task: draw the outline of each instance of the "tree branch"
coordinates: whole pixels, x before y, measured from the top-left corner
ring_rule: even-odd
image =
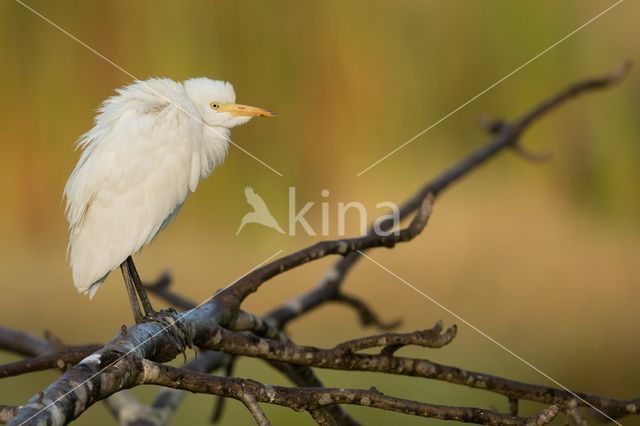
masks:
[[[258,402],[251,390],[244,392],[240,393],[240,399],[245,405],[254,418],[256,422],[259,426],[271,426],[271,423],[266,416],[258,404]]]
[[[18,411],[21,407],[2,405],[0,405],[0,423],[4,424],[10,421],[16,415]]]
[[[562,106],[569,101],[587,93],[608,88],[618,83],[627,75],[631,68],[631,62],[626,62],[617,70],[604,76],[585,80],[571,85],[557,94],[546,99],[522,116],[511,123],[501,122],[494,130],[495,138],[474,151],[461,161],[422,187],[400,207],[400,216],[403,220],[418,207],[427,194],[431,193],[436,197],[451,185],[478,168],[488,160],[494,158],[498,153],[517,144],[523,133],[533,124],[546,115]],[[267,315],[270,321],[279,328],[284,328],[288,322],[308,311],[314,309],[334,297],[348,273],[361,257],[358,253],[351,253],[342,259],[338,260],[318,283],[313,290],[274,310]],[[382,223],[381,229],[387,229],[390,223]]]
[[[0,350],[4,350],[26,356],[36,356],[44,354],[51,350],[50,344],[47,340],[35,337],[23,332],[0,326]]]
[[[251,331],[259,336],[279,339],[288,340],[279,330],[259,317],[244,311],[238,311],[237,315],[229,326],[236,331]],[[323,387],[322,383],[311,369],[305,366],[295,365],[269,360],[268,364],[283,374],[293,383],[298,386],[309,387]],[[170,288],[170,280],[165,273],[157,282],[151,285],[146,285],[147,288],[173,305],[185,309],[191,309],[195,307],[194,303],[173,292]],[[321,409],[315,410],[310,414],[315,418],[329,418],[333,424],[350,426],[358,424],[349,414],[336,405],[330,407],[326,410]],[[217,422],[221,417],[224,406],[225,398],[219,397],[216,402],[211,422]],[[225,363],[232,366],[236,356],[216,358],[208,371],[213,371]],[[163,394],[177,398],[182,395],[182,391],[177,391],[173,389],[162,391],[157,400],[163,398]],[[211,354],[219,354],[219,352],[207,351],[204,356],[211,358]],[[189,363],[185,368],[189,369]]]
[[[372,325],[382,330],[389,330],[397,328],[401,325],[402,321],[399,319],[387,322],[383,322],[373,310],[363,300],[356,296],[347,294],[342,292],[338,292],[333,295],[330,301],[341,303],[351,307],[358,313],[360,323],[363,327],[366,326]]]
[[[345,256],[355,252],[362,251],[376,247],[382,247],[393,248],[397,243],[409,241],[421,233],[428,221],[432,208],[433,197],[427,192],[420,202],[421,207],[417,212],[409,226],[396,233],[391,233],[387,235],[380,235],[373,233],[368,234],[363,237],[319,242],[310,247],[298,251],[275,261],[253,271],[231,285],[218,292],[213,298],[214,301],[220,301],[230,306],[237,308],[248,295],[256,291],[266,281],[276,276],[312,261],[331,255],[337,254]]]
[[[336,388],[292,388],[262,384],[251,380],[214,376],[191,372],[145,360],[142,383],[178,388],[197,393],[207,393],[229,397],[241,400],[246,393],[253,395],[256,401],[284,406],[297,411],[308,411],[336,404],[358,405],[419,416],[448,420],[455,420],[470,423],[511,425],[530,424],[545,424],[558,414],[557,408],[549,409],[531,418],[523,418],[476,408],[442,406],[387,396],[373,388],[367,390]],[[535,418],[537,423],[527,423]]]
[[[101,345],[88,345],[86,346],[80,346],[67,349],[54,353],[5,364],[0,366],[0,379],[17,375],[55,368],[63,370],[69,365],[75,364],[85,357],[101,348]]]
[[[240,355],[287,362],[288,363],[328,369],[375,372],[433,379],[484,390],[504,395],[511,398],[527,400],[550,404],[559,401],[571,401],[577,395],[597,408],[609,413],[618,414],[635,414],[640,412],[640,405],[638,401],[616,399],[582,392],[573,393],[558,388],[528,384],[490,375],[439,364],[425,359],[420,359],[392,356],[393,350],[383,350],[377,355],[355,353],[352,349],[360,350],[373,344],[393,348],[395,344],[414,344],[425,347],[439,347],[438,344],[447,344],[455,335],[455,328],[451,328],[443,334],[437,335],[438,326],[434,329],[404,334],[391,333],[353,341],[328,349],[296,345],[290,342],[280,342],[218,328],[203,346],[212,349]]]
[[[400,242],[409,241],[420,233],[426,225],[431,209],[432,198],[503,150],[519,146],[522,133],[541,117],[581,94],[607,87],[620,80],[628,70],[628,66],[605,77],[583,81],[544,101],[518,120],[493,126],[494,138],[438,177],[421,188],[399,208],[402,219],[417,211],[410,225],[396,234],[378,236],[372,231],[363,237],[322,242],[279,259],[255,270],[216,294],[209,302],[192,309],[192,303],[168,291],[168,278],[158,284],[153,290],[187,312],[166,314],[167,322],[152,322],[126,327],[107,344],[72,367],[46,389],[32,397],[27,404],[19,409],[11,424],[38,422],[55,425],[64,424],[79,416],[94,403],[122,390],[146,383],[231,397],[244,401],[260,421],[266,421],[256,404],[260,402],[277,404],[309,412],[316,421],[346,424],[353,421],[342,411],[336,411],[341,404],[361,405],[428,417],[486,423],[515,424],[544,424],[557,415],[563,403],[574,398],[573,394],[560,389],[527,384],[418,359],[395,357],[397,348],[410,344],[436,348],[448,343],[455,336],[455,329],[406,333],[390,333],[350,341],[331,349],[298,346],[291,342],[281,330],[290,321],[329,301],[338,300],[356,308],[362,317],[371,322],[371,311],[359,299],[341,294],[340,285],[359,258],[359,252],[378,247],[391,247]],[[517,410],[516,400],[525,399],[552,404],[534,417],[526,418],[474,408],[438,406],[386,396],[376,390],[336,389],[304,385],[318,380],[309,367],[370,371],[423,377],[488,390],[510,397],[512,412]],[[211,376],[203,372],[178,369],[159,364],[173,359],[192,344],[233,354],[259,357],[267,360],[297,383],[297,388],[276,387],[242,379]],[[314,260],[336,254],[342,256],[313,290],[285,304],[262,319],[240,309],[241,303],[269,279]],[[0,327],[0,348],[29,356],[41,356],[56,350],[53,343]],[[618,415],[639,413],[638,401],[625,401],[579,392],[580,397],[602,410]],[[155,402],[172,412],[182,395],[163,391]],[[205,371],[212,371],[227,355],[207,352]],[[381,347],[380,353],[372,355],[357,352],[370,347]],[[387,221],[380,227],[388,231],[393,222]],[[246,391],[252,396],[242,399]]]

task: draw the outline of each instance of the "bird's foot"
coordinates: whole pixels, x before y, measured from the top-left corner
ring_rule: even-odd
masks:
[[[163,331],[167,331],[171,335],[175,342],[177,347],[183,352],[188,348],[193,348],[193,343],[190,331],[182,319],[182,318],[174,308],[168,308],[158,311],[154,310],[146,313],[146,315],[142,318],[142,322],[146,323],[155,322],[160,323],[163,327]]]

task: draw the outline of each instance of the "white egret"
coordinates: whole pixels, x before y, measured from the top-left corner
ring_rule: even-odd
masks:
[[[69,251],[74,285],[78,290],[92,298],[109,273],[120,265],[131,303],[135,320],[141,322],[155,314],[142,285],[131,256],[151,241],[176,216],[189,193],[195,191],[200,180],[208,176],[226,157],[230,128],[245,123],[255,116],[272,117],[272,113],[264,109],[235,103],[235,93],[230,83],[197,77],[180,83],[163,77],[134,83],[118,90],[116,95],[104,101],[98,111],[93,127],[79,139],[77,145],[83,152],[65,187],[66,215],[70,230]],[[145,311],[142,315],[136,292]]]

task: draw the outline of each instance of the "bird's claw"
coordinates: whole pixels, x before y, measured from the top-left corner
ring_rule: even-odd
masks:
[[[193,341],[188,328],[178,316],[178,312],[173,308],[168,308],[158,311],[153,311],[147,314],[142,318],[142,322],[147,323],[155,322],[161,324],[163,327],[163,331],[168,331],[171,333],[179,348],[183,353],[187,348],[192,349],[193,347]]]

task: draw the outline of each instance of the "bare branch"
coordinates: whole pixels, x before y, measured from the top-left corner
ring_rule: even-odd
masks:
[[[183,370],[145,360],[142,383],[180,388],[198,393],[207,393],[225,396],[240,400],[249,392],[253,395],[256,401],[284,406],[297,411],[308,411],[334,404],[344,404],[365,406],[419,416],[472,423],[509,425],[516,424],[526,424],[529,419],[521,418],[477,408],[441,406],[387,396],[374,388],[367,390],[336,388],[292,388],[262,384],[251,380],[213,376]]]
[[[281,331],[259,317],[244,311],[238,311],[235,317],[228,326],[235,331],[250,331],[260,336],[285,341],[289,340]],[[299,386],[310,387],[323,387],[322,383],[311,369],[305,366],[287,364],[276,361],[270,360],[269,365],[281,372],[293,383]],[[196,307],[194,303],[185,299],[171,290],[165,273],[155,284],[146,287],[175,306],[189,309]],[[337,405],[326,408],[328,410],[318,409],[311,413],[314,417],[331,419],[331,424],[344,425],[353,425],[357,424],[346,411]],[[182,391],[171,389],[167,389],[158,396],[155,403],[164,399],[177,403],[181,400]],[[232,367],[236,356],[225,356],[212,359],[212,363],[207,371],[211,371],[218,368],[222,363]],[[225,398],[219,397],[216,402],[212,416],[212,422],[217,422],[221,417],[224,406]],[[212,354],[220,354],[213,351],[207,351],[203,357],[212,358]],[[160,408],[164,410],[176,407],[172,405],[164,406]],[[185,368],[190,369],[188,363]],[[196,371],[204,371],[196,368]],[[228,371],[227,376],[232,375]]]
[[[397,243],[409,241],[421,233],[425,226],[431,213],[433,197],[426,193],[420,203],[421,207],[417,212],[409,226],[396,233],[391,233],[387,235],[379,235],[372,233],[362,237],[329,241],[323,241],[279,259],[253,271],[231,285],[225,288],[215,295],[213,300],[224,303],[228,306],[239,306],[248,295],[258,290],[261,284],[274,277],[301,265],[331,255],[340,255],[345,256],[351,253],[377,247],[393,248]]]
[[[337,292],[330,300],[330,301],[342,303],[355,309],[359,316],[359,321],[362,326],[367,326],[372,325],[382,330],[389,330],[394,329],[401,325],[402,321],[399,319],[388,322],[383,322],[373,310],[361,299],[356,296],[347,294],[343,292]]]
[[[243,402],[254,418],[259,426],[271,426],[271,423],[268,419],[263,411],[260,407],[253,393],[249,390],[241,394],[240,399]]]
[[[36,356],[44,354],[51,350],[50,344],[47,340],[35,337],[23,332],[0,326],[0,349],[27,356]]]
[[[611,87],[621,81],[628,73],[631,68],[631,63],[627,62],[614,72],[598,78],[587,79],[572,85],[555,95],[543,101],[518,119],[510,123],[502,122],[494,128],[495,138],[474,151],[461,161],[422,187],[408,200],[400,208],[400,217],[404,219],[417,209],[424,198],[430,193],[437,197],[440,193],[502,151],[518,143],[523,133],[534,123],[547,114],[559,108],[569,101],[587,93]],[[291,320],[333,298],[347,274],[361,257],[358,253],[351,253],[337,261],[320,281],[313,290],[286,304],[272,311],[267,317],[274,324],[282,329]],[[381,229],[387,229],[392,223],[383,223]]]
[[[518,154],[524,159],[531,162],[538,163],[548,162],[553,158],[550,152],[535,153],[526,148],[519,143],[517,143],[512,145],[514,151]]]
[[[0,379],[21,374],[56,368],[63,370],[69,365],[75,364],[85,357],[99,349],[102,345],[86,345],[62,350],[62,351],[50,354],[6,364],[0,366]]]
[[[259,317],[244,311],[239,311],[235,320],[229,324],[235,331],[250,331],[260,337],[264,337],[282,342],[290,342],[289,338],[277,328],[273,327]],[[268,360],[268,363],[274,368],[280,371],[296,385],[306,387],[323,387],[322,383],[311,369],[306,366],[286,364],[275,360]],[[339,405],[333,405],[323,409],[317,409],[312,415],[318,417],[327,417],[331,418],[331,424],[342,425],[347,426],[357,424],[347,412],[342,409]],[[320,411],[327,411],[321,414]]]
[[[16,415],[18,411],[21,407],[2,405],[0,405],[0,423],[7,423]]]
[[[581,414],[578,410],[578,404],[576,400],[572,399],[565,404],[565,410],[567,417],[571,419],[576,426],[586,426],[588,425],[587,421],[583,418]]]
[[[213,412],[211,418],[211,423],[217,423],[222,417],[226,403],[227,399],[221,396],[217,396]],[[231,377],[236,364],[237,358],[236,356],[229,356],[225,359],[224,372],[224,376]]]
[[[344,351],[355,352],[365,349],[376,347],[383,347],[383,355],[391,355],[399,348],[403,346],[412,345],[420,346],[430,348],[440,348],[446,345],[452,341],[456,335],[457,329],[455,325],[449,328],[445,333],[441,334],[442,330],[442,322],[439,320],[433,328],[409,333],[388,333],[351,340],[338,345],[333,350],[340,352]],[[393,347],[395,350],[387,349]]]
[[[525,422],[526,425],[536,426],[537,425],[545,425],[551,422],[558,414],[560,410],[560,406],[557,404],[553,404],[543,410],[539,413],[535,415],[528,417]]]
[[[144,285],[147,290],[155,294],[171,304],[172,305],[177,308],[186,310],[194,308],[196,304],[176,293],[171,290],[172,279],[169,273],[165,272],[153,283]]]
[[[409,344],[436,348],[448,343],[455,335],[454,327],[443,333],[440,326],[433,330],[411,333],[390,333],[353,340],[331,349],[297,346],[281,331],[287,322],[329,301],[336,300],[354,306],[366,321],[378,322],[365,304],[358,299],[341,293],[341,283],[359,258],[358,252],[378,247],[391,247],[400,242],[409,241],[420,233],[426,225],[431,211],[432,198],[506,148],[517,147],[524,131],[538,119],[578,95],[616,83],[628,70],[628,66],[611,75],[581,82],[544,101],[518,120],[493,126],[494,138],[450,169],[417,191],[400,209],[402,219],[416,212],[412,223],[398,233],[382,236],[372,231],[364,237],[322,242],[277,260],[257,269],[215,295],[209,302],[195,308],[191,302],[170,291],[168,276],[149,288],[176,306],[189,309],[182,313],[166,313],[166,322],[152,322],[125,327],[113,340],[65,372],[60,378],[18,410],[11,422],[16,425],[35,421],[55,425],[67,423],[80,415],[93,404],[125,389],[145,383],[229,397],[244,401],[260,423],[267,421],[256,403],[271,403],[309,412],[316,421],[334,424],[355,424],[353,420],[340,408],[341,404],[361,405],[422,416],[471,422],[509,424],[546,424],[576,395],[560,389],[528,384],[439,364],[422,359],[398,357],[393,354],[398,348]],[[510,397],[512,413],[517,411],[516,401],[522,399],[552,404],[535,416],[525,418],[477,408],[439,406],[387,396],[374,389],[364,390],[324,388],[309,367],[380,372],[428,378],[483,389]],[[239,309],[243,300],[271,278],[311,261],[335,254],[343,256],[328,272],[316,288],[261,318]],[[246,380],[204,374],[220,365],[227,355],[207,351],[201,371],[191,371],[158,364],[173,359],[192,344],[233,354],[263,358],[284,373],[297,384],[297,388],[276,387]],[[58,350],[62,343],[34,338],[23,333],[0,328],[0,348],[33,357],[39,357]],[[621,400],[583,393],[577,394],[588,403],[614,416],[640,413],[640,402]],[[180,391],[162,391],[146,418],[166,422],[183,395]],[[379,354],[364,354],[357,351],[374,347],[382,348]],[[388,231],[393,222],[387,221],[380,227]],[[117,395],[112,402],[112,407],[119,405]],[[39,359],[40,365],[50,365]]]
[[[623,414],[635,414],[640,412],[640,405],[639,401],[622,400],[581,392],[571,393],[563,389],[523,383],[499,377],[435,363],[429,360],[391,356],[386,353],[376,355],[355,353],[339,349],[341,345],[331,349],[322,349],[296,345],[290,342],[281,342],[241,333],[236,333],[219,328],[212,335],[212,339],[204,343],[203,346],[236,354],[286,362],[296,364],[329,369],[378,372],[392,374],[428,378],[485,390],[504,395],[511,398],[528,400],[551,404],[557,401],[566,401],[574,399],[576,395],[596,407],[607,412]],[[408,341],[413,339],[412,332],[405,335],[398,334],[400,341]],[[449,329],[445,334],[450,334],[446,339],[451,338],[456,329]],[[376,336],[373,340],[380,341],[381,337]]]
[[[128,425],[143,426],[160,426],[168,424],[172,412],[169,412],[151,407],[138,401],[132,393],[127,390],[123,390],[112,395],[105,400],[105,404],[117,420],[119,424],[124,426]]]
[[[519,411],[519,402],[518,398],[508,397],[509,406],[509,410],[512,415],[518,415]]]

